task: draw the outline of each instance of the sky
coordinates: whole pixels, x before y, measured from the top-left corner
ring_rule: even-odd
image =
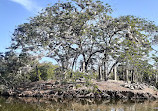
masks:
[[[36,16],[41,9],[49,5],[47,4],[52,4],[52,5],[57,2],[58,2],[58,0],[0,0],[0,52],[5,52],[7,47],[9,47],[11,43],[11,38],[15,28],[17,26],[26,22],[28,22],[29,17],[31,17]],[[112,14],[113,17],[116,17],[124,15],[134,15],[138,17],[147,18],[148,20],[155,21],[155,24],[158,25],[158,0],[100,0],[102,1],[111,5],[111,6],[114,11]],[[65,0],[61,0],[59,1],[64,1]]]

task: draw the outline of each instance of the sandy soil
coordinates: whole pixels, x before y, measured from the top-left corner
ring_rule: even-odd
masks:
[[[158,96],[158,91],[154,90],[155,89],[149,88],[149,87],[144,85],[144,89],[142,90],[134,90],[136,89],[132,90],[128,88],[123,87],[122,85],[126,83],[123,81],[107,80],[109,81],[98,81],[100,82],[94,81],[94,82],[98,87],[100,90],[104,90],[115,91],[131,91],[135,93],[150,93],[156,96]]]

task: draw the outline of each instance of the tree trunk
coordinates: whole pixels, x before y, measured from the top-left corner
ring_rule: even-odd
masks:
[[[127,68],[125,71],[125,81],[128,82],[128,73],[129,73]]]
[[[104,80],[107,81],[107,72],[108,74],[107,68],[107,64],[108,63],[104,62]]]
[[[115,64],[113,71],[114,76],[114,80],[117,80],[117,68]]]
[[[122,67],[122,75],[121,79],[125,81],[125,73],[123,65]]]
[[[82,72],[85,72],[85,69],[86,65],[85,67],[85,62],[83,62],[82,67]]]
[[[99,80],[102,80],[102,67],[100,65],[98,68],[99,76]]]
[[[155,75],[156,83],[158,82],[158,78],[156,73]]]
[[[39,79],[38,68],[36,64],[36,81],[40,80]]]
[[[135,72],[135,82],[138,82],[138,73],[136,69]]]
[[[132,73],[131,77],[131,81],[133,84],[135,80],[134,77],[134,70],[132,70],[131,75]]]
[[[85,62],[85,72],[88,72],[88,62]]]
[[[140,81],[142,84],[143,79],[143,75],[140,74]],[[148,82],[149,82],[149,81],[148,80]]]
[[[119,61],[117,60],[110,69],[107,75],[111,75],[110,74],[115,66],[116,65],[117,65]]]
[[[75,67],[74,71],[76,71],[76,60],[78,55],[76,53],[76,55],[74,59],[72,64],[72,68],[70,76],[71,79],[73,75],[73,73],[72,72],[75,65]]]

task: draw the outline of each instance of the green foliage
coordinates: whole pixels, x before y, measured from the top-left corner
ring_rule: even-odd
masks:
[[[28,73],[31,68],[30,64],[32,63],[29,61],[33,61],[33,59],[31,55],[27,53],[23,52],[23,53],[18,54],[12,50],[7,52],[3,55],[1,55],[0,62],[1,66],[0,71],[0,82],[1,82],[0,84],[3,84],[7,86],[12,88],[18,84],[18,83],[23,82],[27,82],[29,81],[29,77]]]
[[[55,69],[59,68],[58,67],[57,65],[53,65],[52,63],[40,63],[36,65],[38,66],[37,67],[33,69],[30,73],[30,77],[31,81],[44,80],[52,79],[56,79],[55,74],[56,76]],[[38,69],[38,74],[37,72]]]
[[[89,83],[88,80],[89,82],[92,78],[96,77],[92,74],[90,74],[82,72],[77,71],[75,72],[71,72],[73,76],[72,77],[71,79],[74,81],[79,79],[83,79],[88,83]]]

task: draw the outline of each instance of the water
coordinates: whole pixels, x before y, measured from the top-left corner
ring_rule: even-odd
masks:
[[[9,97],[9,98],[0,97],[0,111],[158,111],[158,101],[120,101],[110,100],[106,100],[96,99],[98,100],[90,99],[77,99],[71,100],[55,99],[47,100],[49,99],[39,98],[13,98]]]

